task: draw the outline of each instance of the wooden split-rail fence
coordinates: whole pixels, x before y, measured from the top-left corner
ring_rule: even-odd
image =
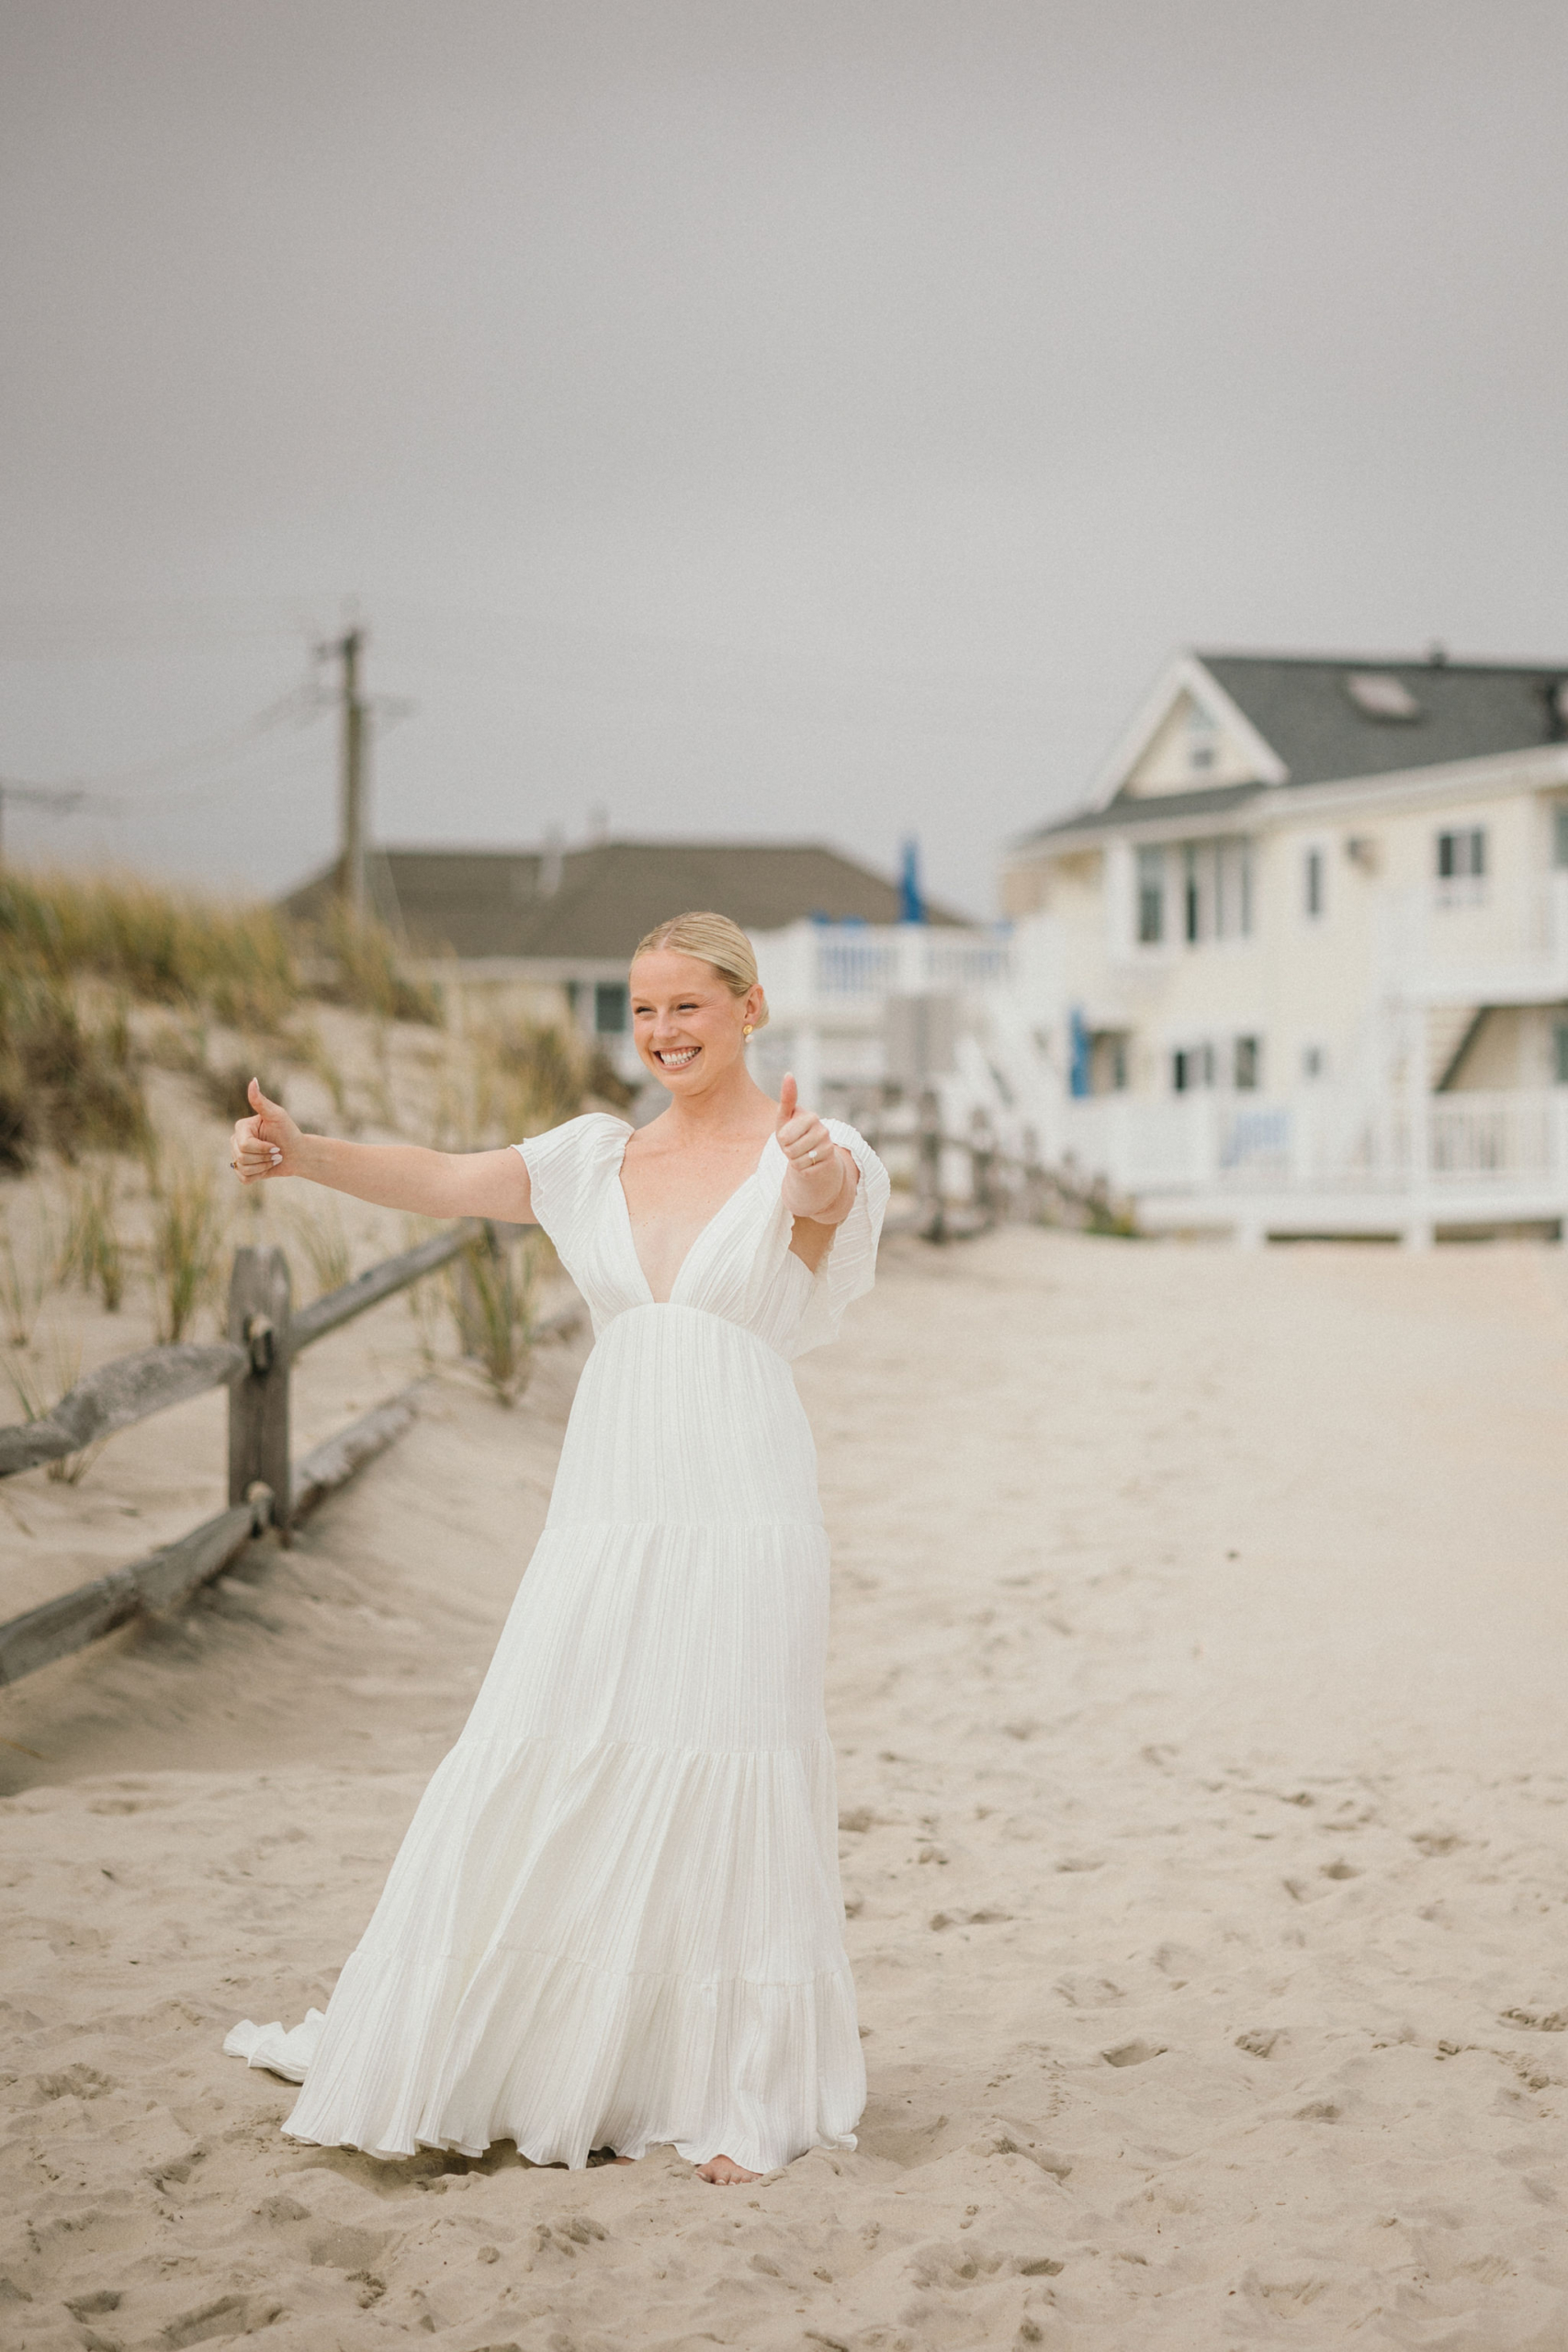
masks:
[[[1014,1220],[1111,1233],[1130,1233],[1134,1228],[1130,1212],[1113,1199],[1103,1179],[1090,1177],[1071,1164],[1046,1166],[1033,1129],[1024,1127],[1021,1152],[1010,1153],[1000,1147],[987,1112],[976,1110],[964,1135],[946,1132],[940,1096],[928,1088],[902,1114],[872,1099],[853,1109],[854,1122],[875,1148],[899,1144],[913,1150],[913,1230],[925,1239],[941,1243]],[[955,1162],[966,1170],[967,1186],[954,1186],[950,1180]]]
[[[0,1478],[63,1458],[217,1386],[228,1387],[228,1507],[176,1541],[0,1624],[0,1686],[10,1684],[88,1644],[139,1615],[166,1613],[220,1575],[270,1527],[286,1544],[299,1521],[406,1430],[416,1413],[423,1379],[381,1403],[294,1463],[290,1453],[290,1374],[301,1351],[370,1308],[479,1247],[497,1252],[507,1228],[469,1219],[363,1273],[294,1313],[288,1260],[276,1246],[237,1250],[230,1284],[226,1340],[150,1348],[112,1361],[78,1383],[47,1415],[0,1430]],[[535,1324],[532,1340],[565,1335],[582,1312],[574,1303]]]
[[[400,1434],[415,1416],[422,1380],[367,1413],[295,1463],[290,1454],[290,1372],[299,1353],[365,1311],[445,1267],[477,1245],[497,1250],[509,1228],[470,1219],[382,1263],[294,1313],[288,1261],[276,1246],[237,1250],[230,1287],[226,1340],[156,1347],[115,1360],[78,1383],[47,1416],[0,1430],[0,1478],[69,1456],[157,1413],[219,1386],[228,1386],[228,1508],[175,1542],[0,1625],[0,1688],[73,1652],[139,1615],[168,1612],[219,1575],[269,1528],[287,1544],[299,1521]],[[1001,1150],[983,1111],[962,1136],[945,1133],[938,1095],[927,1090],[898,1124],[875,1102],[852,1106],[857,1124],[874,1146],[896,1141],[914,1147],[914,1231],[937,1243],[987,1228],[1008,1217],[1119,1231],[1130,1227],[1100,1183],[1081,1182],[1073,1169],[1047,1169],[1027,1130],[1021,1156]],[[575,1303],[534,1326],[533,1340],[565,1334],[581,1317]],[[967,1198],[948,1182],[953,1161],[967,1161]]]

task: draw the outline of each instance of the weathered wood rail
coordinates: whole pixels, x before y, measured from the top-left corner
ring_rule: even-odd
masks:
[[[1071,1167],[1046,1166],[1032,1130],[1025,1128],[1021,1154],[1002,1150],[985,1112],[976,1112],[965,1135],[946,1133],[939,1094],[928,1088],[915,1103],[913,1122],[892,1128],[884,1107],[873,1102],[856,1110],[855,1123],[877,1149],[885,1139],[912,1148],[914,1158],[914,1231],[926,1239],[940,1243],[987,1229],[1007,1219],[1071,1227],[1099,1232],[1124,1234],[1134,1231],[1131,1216],[1101,1180],[1082,1176]],[[943,1178],[953,1158],[967,1159],[969,1181],[966,1199],[955,1199]]]
[[[423,1379],[370,1410],[294,1463],[290,1456],[290,1374],[302,1351],[377,1305],[449,1264],[477,1245],[497,1249],[501,1236],[519,1229],[469,1219],[385,1261],[294,1315],[287,1258],[276,1247],[237,1250],[230,1286],[226,1340],[152,1348],[117,1359],[78,1383],[45,1417],[0,1430],[0,1478],[58,1460],[216,1387],[228,1386],[228,1507],[173,1543],[0,1624],[0,1688],[79,1649],[141,1613],[167,1613],[217,1577],[270,1528],[287,1544],[299,1521],[400,1435],[416,1415]],[[530,1341],[566,1335],[582,1312],[574,1303],[533,1325]]]

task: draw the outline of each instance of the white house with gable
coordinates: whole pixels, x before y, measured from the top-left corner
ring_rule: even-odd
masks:
[[[1082,809],[1013,843],[1001,879],[1027,1025],[1059,1082],[1056,1141],[1137,1200],[1145,1224],[1228,1227],[1243,1234],[1392,1230],[1417,1242],[1438,1232],[1559,1226],[1568,1207],[1568,667],[1452,662],[1436,651],[1425,662],[1186,652],[1171,662]]]

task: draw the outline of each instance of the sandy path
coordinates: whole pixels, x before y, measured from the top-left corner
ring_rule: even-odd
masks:
[[[900,1243],[844,1346],[802,1365],[838,1554],[830,1708],[840,1749],[845,1871],[873,2090],[859,2154],[810,2156],[752,2191],[708,2192],[669,2154],[586,2176],[434,2159],[393,2168],[281,2143],[288,2091],[217,2054],[233,2016],[299,2016],[356,1935],[426,1770],[456,1729],[540,1516],[571,1366],[547,1361],[533,1412],[513,1417],[458,1389],[259,1584],[220,1594],[187,1635],[127,1637],[5,1702],[0,1731],[49,1760],[5,1750],[7,2001],[0,2327],[18,2348],[213,2343],[256,2327],[301,2352],[432,2335],[458,2352],[696,2347],[1201,2347],[1368,2342],[1558,2352],[1568,2340],[1568,2258],[1562,2249],[1568,1997],[1560,1680],[1568,1600],[1561,1478],[1568,1407],[1568,1266],[1549,1250],[1218,1252],[1126,1247],[1019,1231],[935,1255]]]

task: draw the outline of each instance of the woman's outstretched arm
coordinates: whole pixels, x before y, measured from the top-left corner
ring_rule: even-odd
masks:
[[[248,1091],[254,1112],[235,1124],[231,1159],[243,1183],[295,1175],[378,1205],[437,1218],[479,1216],[514,1223],[534,1222],[528,1170],[521,1154],[512,1148],[465,1154],[446,1153],[420,1147],[365,1145],[304,1133],[282,1106],[269,1100],[253,1078]]]

